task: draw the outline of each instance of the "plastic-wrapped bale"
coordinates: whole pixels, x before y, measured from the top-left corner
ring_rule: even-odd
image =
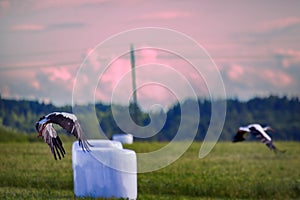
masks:
[[[91,145],[91,146],[96,148],[101,147],[113,147],[121,149],[123,149],[123,147],[122,143],[118,141],[106,140],[98,140],[94,139],[92,140],[88,140],[88,141]],[[73,147],[80,148],[82,147],[80,147],[78,142],[74,142],[73,145]]]
[[[89,142],[94,146],[90,148],[91,152],[85,152],[79,146],[77,141],[73,143],[72,150],[72,158],[74,182],[74,192],[76,197],[92,197],[96,198],[99,197],[108,198],[112,197],[119,198],[137,199],[137,165],[136,154],[134,151],[122,148],[122,144],[120,142],[107,140],[94,140]]]
[[[118,141],[124,144],[132,144],[133,142],[133,135],[129,134],[115,134],[112,136],[112,140],[114,141]]]

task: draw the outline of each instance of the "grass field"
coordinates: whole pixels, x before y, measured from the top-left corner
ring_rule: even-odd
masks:
[[[138,199],[300,199],[300,144],[296,142],[277,142],[275,143],[279,148],[288,150],[285,154],[275,154],[271,152],[262,144],[258,142],[247,142],[234,144],[227,142],[220,142],[215,147],[211,153],[204,159],[198,159],[198,152],[202,143],[193,143],[186,153],[178,160],[169,166],[158,171],[142,174],[138,174]],[[41,142],[24,143],[0,143],[0,199],[74,199],[71,153],[71,142],[65,143],[65,148],[67,152],[66,156],[63,160],[59,161],[54,160],[47,145]],[[134,149],[137,152],[148,152],[152,149],[157,149],[167,144],[165,143],[143,143],[137,142],[132,145],[127,145],[126,148]]]

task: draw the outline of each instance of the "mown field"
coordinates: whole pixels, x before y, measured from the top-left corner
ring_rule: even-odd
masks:
[[[198,159],[198,152],[202,143],[193,143],[186,153],[178,160],[169,166],[158,171],[142,174],[138,174],[138,199],[300,199],[300,143],[294,142],[274,142],[278,147],[288,151],[284,154],[275,154],[270,151],[262,144],[258,142],[248,142],[235,144],[228,142],[220,142],[215,147],[211,153],[204,159]],[[73,177],[72,172],[71,149],[72,142],[69,141],[65,143],[65,148],[67,152],[66,156],[63,160],[59,161],[54,160],[47,145],[40,142],[28,142],[0,143],[0,199],[75,199],[73,192]],[[137,152],[148,152],[166,145],[166,143],[145,143],[137,142],[132,145],[127,145],[126,148],[134,149]]]

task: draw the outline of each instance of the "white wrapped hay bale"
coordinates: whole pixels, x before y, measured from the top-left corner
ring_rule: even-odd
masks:
[[[122,144],[120,147],[120,142],[105,140],[101,140],[97,141],[88,141],[94,146],[90,148],[92,152],[83,152],[77,141],[73,143],[72,152],[73,173],[74,179],[74,192],[76,197],[99,197],[108,198],[113,197],[120,198],[137,199],[137,166],[136,155],[134,151],[122,148]]]
[[[123,147],[122,143],[118,141],[106,140],[99,140],[93,139],[95,140],[88,140],[88,141],[94,148],[103,147],[113,147],[121,149],[123,149]],[[79,144],[78,142],[74,142],[73,145],[74,147],[74,144],[76,148],[82,148],[78,146],[80,145]]]
[[[118,141],[122,143],[123,144],[132,144],[133,142],[133,135],[131,134],[115,134],[112,136],[112,140],[114,141]]]

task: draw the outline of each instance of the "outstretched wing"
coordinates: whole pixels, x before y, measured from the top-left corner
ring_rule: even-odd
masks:
[[[264,131],[262,127],[258,127],[252,126],[254,127],[250,127],[251,133],[258,139],[263,143],[271,150],[276,152],[277,150],[277,148],[273,145],[271,137]]]
[[[80,146],[81,146],[83,150],[90,151],[89,146],[93,146],[86,140],[85,135],[78,121],[76,120],[74,123],[74,127],[75,127],[73,132],[72,134],[78,139],[79,145]]]
[[[264,137],[260,134],[258,133],[254,135],[256,136],[255,137],[261,141],[263,143],[271,150],[276,152],[277,150],[277,149],[273,143],[272,144],[272,140],[269,140]]]
[[[78,121],[76,116],[74,114],[62,112],[53,112],[55,113],[51,113],[45,117],[51,122],[49,123],[54,123],[59,125],[69,133],[73,135],[78,139],[79,143],[83,150],[89,151],[89,146],[91,146],[88,142],[85,137],[85,135]]]
[[[238,130],[238,131],[234,137],[232,141],[233,142],[239,142],[243,141],[248,137],[249,133],[250,132],[244,131]]]
[[[64,157],[65,151],[63,147],[62,143],[59,137],[56,132],[51,123],[48,123],[44,129],[43,129],[41,137],[42,137],[47,144],[48,144],[55,159],[56,160],[57,160],[57,156],[56,156],[57,154],[60,160],[62,155],[62,157]]]
[[[48,114],[46,117],[48,121],[48,122],[52,123],[57,124],[67,131],[67,132],[72,134],[72,132],[74,128],[74,122],[78,120],[77,119],[75,115],[69,113],[59,112],[55,112]]]

